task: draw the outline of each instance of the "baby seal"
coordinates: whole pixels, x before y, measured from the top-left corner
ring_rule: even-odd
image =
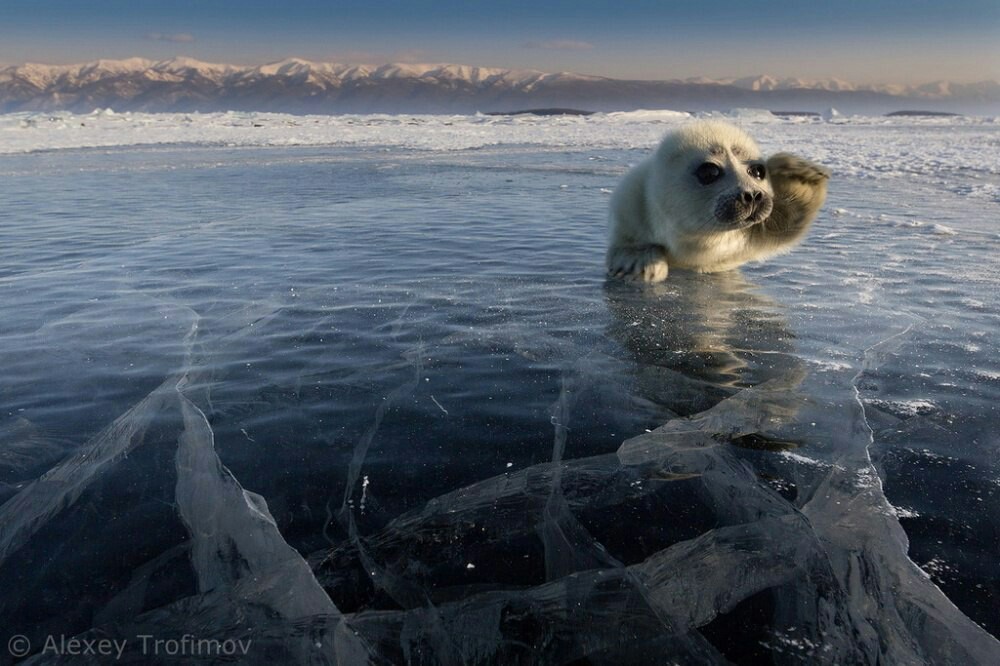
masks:
[[[670,266],[704,272],[723,271],[791,249],[805,234],[825,199],[829,173],[825,168],[790,154],[778,153],[765,160],[755,142],[739,128],[721,121],[701,121],[684,127],[668,135],[652,156],[628,172],[613,194],[610,213],[610,245],[605,259],[610,276],[649,282],[664,281]]]

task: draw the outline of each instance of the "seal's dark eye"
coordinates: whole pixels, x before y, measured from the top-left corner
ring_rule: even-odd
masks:
[[[752,177],[759,180],[763,180],[766,175],[766,171],[764,166],[760,164],[754,164],[749,167],[748,172]]]
[[[718,180],[723,174],[722,168],[713,163],[707,162],[700,165],[695,171],[695,175],[702,185],[708,185]]]

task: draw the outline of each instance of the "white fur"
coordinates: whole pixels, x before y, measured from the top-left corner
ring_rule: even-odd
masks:
[[[703,121],[686,126],[666,137],[653,155],[626,174],[612,197],[610,215],[610,243],[607,258],[609,275],[654,282],[667,278],[668,268],[681,268],[704,272],[722,271],[790,249],[805,231],[825,197],[826,172],[822,168],[789,155],[774,156],[776,161],[767,163],[768,171],[776,171],[782,183],[779,193],[772,189],[773,173],[763,180],[754,177],[749,168],[765,164],[758,147],[748,135],[733,125],[718,121]],[[757,193],[767,205],[760,204],[761,211],[774,211],[761,221],[721,219],[719,208],[742,192]],[[695,176],[696,168],[707,161],[717,165],[725,173],[718,181],[704,186]]]

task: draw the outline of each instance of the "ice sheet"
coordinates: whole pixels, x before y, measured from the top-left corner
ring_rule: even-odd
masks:
[[[998,325],[997,125],[983,120],[791,122],[743,112],[741,119],[767,149],[791,149],[833,166],[830,201],[804,246],[768,263],[713,277],[677,272],[662,286],[641,288],[603,280],[604,210],[616,179],[680,116],[638,113],[566,119],[214,116],[89,116],[59,128],[3,117],[0,192],[12,222],[0,229],[0,287],[4,294],[0,388],[0,643],[24,634],[40,664],[61,659],[43,648],[47,635],[124,641],[126,663],[169,661],[138,638],[247,641],[246,663],[996,663],[998,656],[997,481]],[[277,147],[290,136],[322,146]],[[187,653],[209,664],[225,656]]]

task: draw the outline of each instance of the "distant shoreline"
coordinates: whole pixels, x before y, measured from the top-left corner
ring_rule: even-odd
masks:
[[[529,109],[509,111],[501,111],[487,112],[483,115],[494,116],[521,115],[552,116],[562,115],[581,116],[585,116],[594,115],[594,111],[581,110],[569,108],[537,108],[533,109]]]
[[[882,85],[856,85],[841,81],[808,81],[761,76],[748,79],[646,80],[612,79],[565,72],[487,68],[464,65],[392,63],[378,66],[323,63],[291,58],[259,67],[206,63],[190,58],[179,57],[161,61],[143,59],[101,60],[75,65],[24,64],[0,67],[0,112],[39,111],[68,111],[80,113],[112,107],[115,111],[205,113],[225,110],[303,114],[369,114],[373,113],[452,114],[514,110],[502,115],[584,115],[588,112],[617,112],[650,109],[680,109],[697,112],[744,108],[785,110],[821,113],[833,107],[846,114],[878,115],[903,109],[1000,116],[1000,82],[957,83],[944,81],[920,86]]]
[[[920,117],[956,117],[964,114],[950,112],[938,111],[912,110],[901,110],[884,114],[889,117],[905,117],[909,116]]]
[[[541,108],[506,111],[497,111],[487,112],[483,115],[492,116],[515,116],[520,115],[553,116],[563,115],[572,116],[587,116],[595,114],[595,111],[556,107],[554,108]],[[962,117],[963,114],[951,112],[923,110],[900,110],[883,114],[887,117]],[[779,117],[798,117],[819,118],[823,117],[821,113],[813,111],[785,110],[769,110],[772,115]]]

